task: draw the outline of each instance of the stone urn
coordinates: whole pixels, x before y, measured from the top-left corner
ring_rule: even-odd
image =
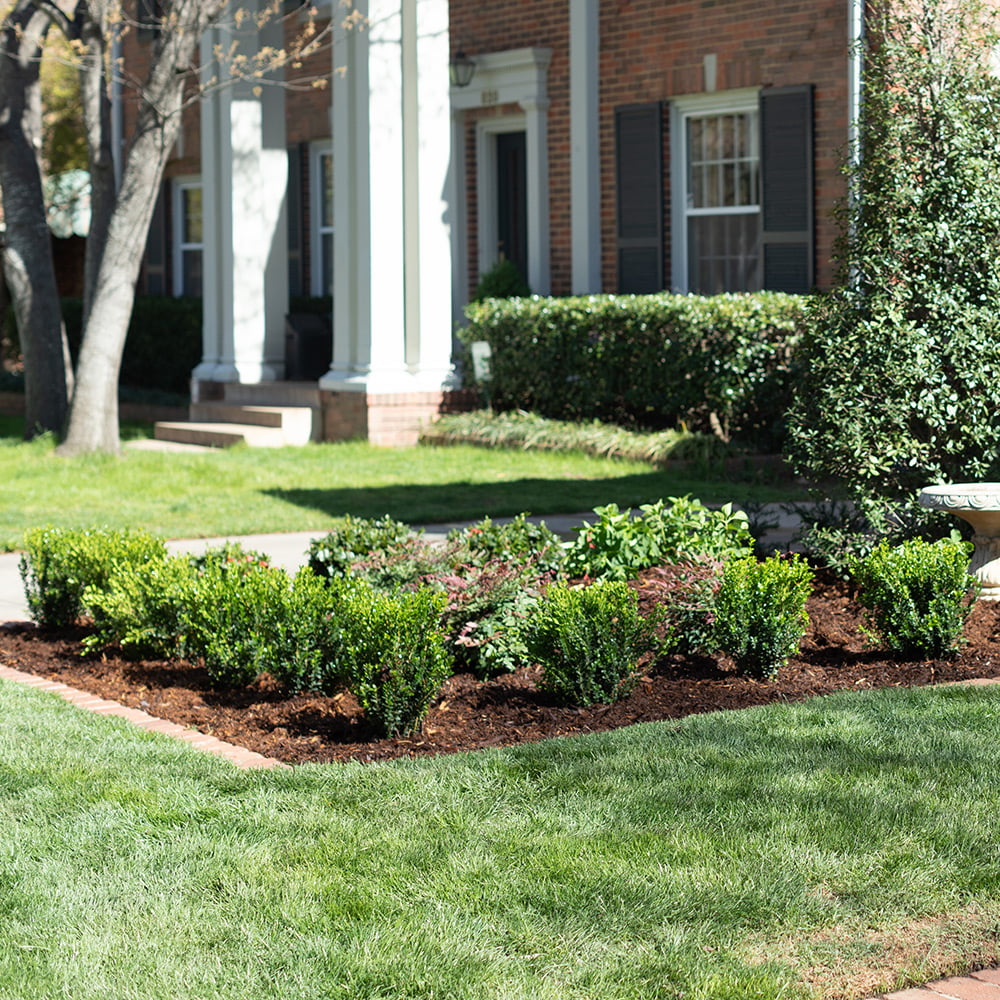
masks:
[[[923,488],[918,497],[921,506],[949,512],[967,521],[974,529],[973,543],[974,549],[969,571],[978,578],[981,584],[981,600],[1000,601],[1000,483],[974,483],[936,485]]]

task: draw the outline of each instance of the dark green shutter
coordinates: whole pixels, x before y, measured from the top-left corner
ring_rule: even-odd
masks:
[[[663,219],[662,106],[659,102],[616,109],[615,124],[617,195],[617,238],[618,292],[638,294],[660,291],[663,287]]]
[[[813,94],[811,85],[763,90],[760,96],[762,245],[762,280],[764,289],[794,293],[808,293],[814,285]]]

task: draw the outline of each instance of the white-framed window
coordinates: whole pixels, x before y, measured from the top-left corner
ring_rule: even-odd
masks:
[[[333,295],[334,256],[334,196],[333,151],[330,141],[313,143],[310,148],[310,276],[311,293],[315,296]]]
[[[203,211],[201,177],[175,178],[172,183],[173,203],[173,292],[175,296],[201,296],[203,289]]]
[[[757,90],[744,90],[677,98],[673,103],[671,124],[672,250],[673,286],[680,291],[707,294],[734,291],[753,291],[761,288],[761,233],[759,115]]]

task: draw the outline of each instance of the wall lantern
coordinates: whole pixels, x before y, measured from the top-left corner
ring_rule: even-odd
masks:
[[[449,64],[449,73],[451,85],[462,88],[469,85],[474,75],[476,66],[474,60],[465,54],[464,50],[458,50]]]

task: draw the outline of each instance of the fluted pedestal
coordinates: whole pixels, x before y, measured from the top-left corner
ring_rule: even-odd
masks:
[[[973,537],[974,550],[969,570],[981,583],[980,599],[996,601],[1000,599],[1000,483],[980,483],[976,484],[950,484],[926,487],[920,492],[919,501],[922,506],[946,511],[962,518],[972,525],[975,533]]]

